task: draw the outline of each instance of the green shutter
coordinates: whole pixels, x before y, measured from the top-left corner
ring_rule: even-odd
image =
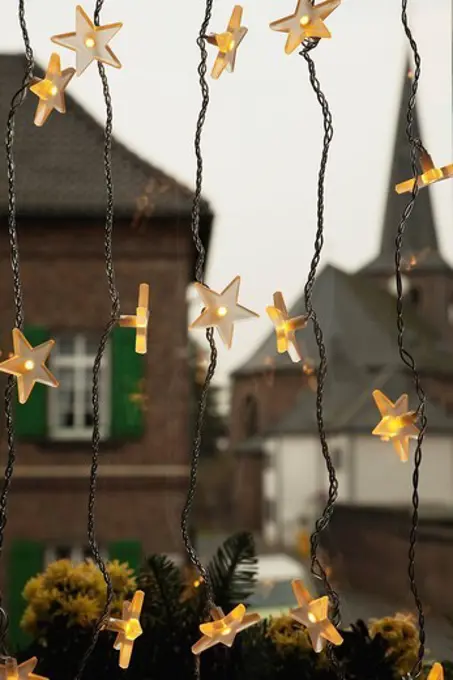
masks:
[[[29,398],[25,404],[20,404],[16,400],[15,411],[15,421],[16,431],[18,438],[34,440],[45,439],[47,434],[47,391],[49,388],[41,384],[36,383]],[[26,326],[24,329],[24,334],[29,343],[34,347],[46,341],[50,338],[50,334],[46,329],[36,326]]]
[[[144,373],[145,365],[143,356],[135,353],[135,329],[116,327],[112,333],[112,378],[111,401],[111,426],[110,431],[113,439],[136,439],[142,436],[144,429],[144,421],[143,404],[140,400],[140,395],[144,389]]]
[[[131,540],[125,540],[112,543],[109,546],[109,560],[117,560],[122,563],[127,562],[130,568],[134,569],[135,573],[138,574],[142,561],[142,550],[140,542]]]
[[[28,580],[42,571],[44,566],[44,546],[37,542],[26,540],[14,540],[10,548],[8,564],[8,587],[7,591],[8,601],[8,612],[10,619],[10,624],[9,633],[11,640],[15,646],[22,646],[30,642],[29,637],[20,629],[20,623],[26,604],[22,596],[23,590]]]

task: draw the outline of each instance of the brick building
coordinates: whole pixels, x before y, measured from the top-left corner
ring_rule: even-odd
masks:
[[[396,183],[411,176],[405,131],[409,87],[406,75],[396,135],[393,162],[389,180],[380,251],[368,265],[352,275],[330,265],[322,270],[314,288],[314,305],[322,326],[330,367],[325,389],[325,421],[340,483],[340,503],[343,507],[332,523],[330,547],[333,555],[342,554],[344,570],[336,569],[334,573],[347,575],[350,586],[359,588],[370,582],[384,590],[380,594],[395,597],[399,589],[388,585],[400,581],[369,578],[368,566],[395,564],[404,580],[411,493],[411,465],[401,465],[391,448],[370,435],[379,418],[371,396],[373,389],[380,389],[394,400],[407,391],[412,406],[418,404],[410,374],[404,371],[397,349],[394,271],[394,247],[396,231],[407,196],[398,196],[393,189]],[[237,461],[237,523],[264,536],[268,543],[294,547],[299,532],[312,527],[327,493],[327,475],[318,440],[314,394],[316,379],[310,367],[292,363],[287,355],[277,355],[273,330],[254,354],[233,376],[231,419],[231,446]],[[421,479],[422,523],[421,567],[424,592],[435,609],[443,607],[442,572],[429,573],[448,558],[449,567],[453,566],[453,270],[441,255],[431,203],[431,189],[422,191],[405,235],[404,276],[406,336],[409,346],[413,349],[428,397],[429,427],[424,448],[425,458]],[[317,350],[311,329],[297,333],[304,352],[316,372]],[[303,294],[293,305],[289,315],[297,317],[305,312]],[[373,533],[367,535],[365,516]]]
[[[103,128],[68,95],[66,116],[55,112],[43,128],[33,126],[35,98],[30,96],[18,113],[16,127],[17,199],[18,227],[25,305],[25,335],[33,345],[52,337],[57,340],[49,365],[61,384],[57,391],[38,384],[26,405],[16,407],[17,459],[10,501],[2,567],[14,635],[22,612],[21,591],[25,581],[49,560],[64,556],[82,558],[87,551],[86,520],[92,419],[91,398],[91,370],[99,338],[111,311],[104,267],[103,232],[106,197],[103,173]],[[151,311],[148,354],[143,357],[134,353],[134,329],[115,328],[102,368],[101,391],[102,444],[97,509],[97,533],[104,556],[123,559],[136,567],[143,553],[180,551],[179,518],[187,484],[189,450],[186,291],[193,275],[194,254],[190,226],[192,192],[115,141],[113,151],[115,194],[114,260],[123,313],[135,313],[139,282],[149,282]],[[9,353],[14,315],[12,282],[7,234],[7,171],[0,173],[0,319],[1,350]],[[25,64],[21,55],[0,56],[0,118],[6,122],[9,98],[19,88]],[[207,246],[213,217],[207,203],[202,203],[202,238]]]

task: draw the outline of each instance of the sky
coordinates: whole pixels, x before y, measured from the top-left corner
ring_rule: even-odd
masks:
[[[220,291],[238,274],[242,277],[240,302],[261,314],[259,319],[237,324],[232,350],[220,349],[218,379],[225,383],[228,373],[246,360],[272,328],[265,312],[275,290],[281,290],[290,304],[302,293],[311,258],[316,224],[316,184],[322,137],[322,115],[308,81],[306,62],[296,52],[289,56],[284,53],[285,35],[269,30],[269,22],[293,12],[295,0],[244,0],[243,23],[250,29],[238,52],[235,72],[210,82],[211,98],[203,140],[205,167],[204,192],[216,215],[206,283]],[[327,177],[325,239],[322,264],[331,263],[352,272],[374,256],[378,248],[407,48],[401,22],[399,0],[347,0],[327,19],[333,38],[322,42],[314,52],[319,78],[332,110],[335,131]],[[204,12],[204,0],[105,0],[102,23],[125,22],[111,45],[124,67],[108,71],[114,107],[114,129],[116,136],[141,156],[192,187],[195,170],[193,134],[200,103],[197,69],[199,54],[195,41]],[[439,166],[452,161],[451,0],[410,0],[410,19],[424,62],[418,103],[423,141]],[[26,11],[31,40],[38,62],[46,64],[53,47],[49,36],[73,30],[76,4],[65,0],[26,0]],[[453,182],[445,182],[431,188],[441,244],[446,259],[453,264]],[[70,92],[97,120],[103,121],[104,105],[96,68],[89,68],[82,78],[72,80]],[[3,5],[1,51],[18,52],[22,47],[16,12],[17,3],[11,0]],[[223,32],[233,7],[233,0],[216,0],[210,30]],[[73,53],[59,50],[65,67],[73,64]],[[82,6],[91,16],[95,3],[91,0]],[[208,46],[210,67],[215,57],[215,48]],[[194,319],[200,308],[195,304],[190,313]]]

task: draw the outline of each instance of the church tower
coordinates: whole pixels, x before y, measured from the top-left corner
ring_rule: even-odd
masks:
[[[415,208],[407,225],[404,241],[403,262],[405,288],[407,301],[416,308],[418,313],[440,332],[442,337],[451,342],[453,338],[453,271],[442,256],[439,247],[432,206],[431,189],[427,188],[419,192]],[[380,252],[360,273],[366,277],[377,282],[388,290],[395,292],[394,273],[394,261],[395,239],[402,212],[408,200],[409,195],[398,195],[395,191],[395,184],[412,176],[408,144],[406,136],[406,113],[410,92],[410,78],[406,69],[404,79],[395,139],[393,159],[390,175],[387,202],[383,225]],[[417,112],[415,112],[415,129],[420,130]]]

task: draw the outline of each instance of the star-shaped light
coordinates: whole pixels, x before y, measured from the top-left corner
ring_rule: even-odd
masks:
[[[95,26],[89,17],[80,5],[76,7],[76,31],[68,33],[56,35],[51,38],[54,43],[70,49],[76,52],[76,72],[79,77],[91,63],[95,60],[117,68],[121,68],[121,63],[108,45],[110,41],[122,27],[122,23],[119,22],[102,26]]]
[[[260,621],[260,614],[247,614],[244,604],[240,604],[225,616],[223,610],[218,607],[211,609],[211,615],[214,621],[206,623],[200,625],[200,630],[204,635],[192,647],[193,654],[199,655],[206,650],[218,644],[222,644],[228,647],[233,645],[236,635],[244,630]]]
[[[0,666],[0,680],[48,680],[47,678],[33,673],[38,661],[37,657],[33,657],[26,661],[18,665],[16,659],[9,657],[8,656]]]
[[[237,49],[248,31],[247,27],[241,26],[243,8],[237,4],[233,10],[227,29],[224,33],[208,35],[206,39],[209,43],[215,45],[220,49],[212,70],[211,75],[214,79],[218,79],[226,68],[230,73],[234,71]]]
[[[281,353],[287,352],[294,363],[302,360],[302,354],[296,340],[295,331],[306,327],[309,319],[305,316],[300,316],[292,318],[289,317],[285,302],[281,292],[276,292],[273,297],[275,305],[266,307],[266,311],[275,327],[277,342],[277,351]]]
[[[128,668],[131,658],[135,640],[143,633],[140,623],[140,616],[144,600],[144,592],[139,590],[134,593],[132,601],[124,601],[121,619],[110,617],[105,627],[108,630],[117,632],[117,636],[114,643],[114,649],[119,650],[119,666],[124,669]]]
[[[409,438],[418,438],[419,430],[416,424],[417,414],[413,411],[409,411],[408,400],[408,394],[402,394],[395,403],[391,402],[380,390],[374,390],[373,396],[382,418],[372,433],[373,435],[380,436],[382,441],[391,441],[402,462],[407,462],[409,457]]]
[[[135,351],[140,354],[146,354],[147,350],[147,337],[149,318],[149,285],[143,282],[139,287],[138,305],[135,315],[121,315],[119,323],[120,327],[131,327],[136,328],[136,342]]]
[[[436,662],[437,663],[434,663],[428,675],[427,680],[444,680],[444,671],[443,667],[440,663]]]
[[[341,0],[327,0],[317,5],[312,5],[310,0],[298,0],[296,9],[293,14],[272,22],[270,26],[272,30],[288,33],[288,36],[285,48],[285,53],[290,54],[307,38],[330,38],[331,34],[323,21],[341,4]]]
[[[424,188],[434,183],[448,179],[453,177],[453,164],[438,168],[435,167],[431,157],[427,152],[423,151],[420,157],[420,164],[422,172],[416,179],[419,189]],[[410,179],[396,185],[395,189],[398,194],[409,193],[413,190],[415,179]]]
[[[194,285],[201,299],[205,306],[201,314],[189,327],[189,329],[216,327],[222,340],[227,347],[231,349],[234,330],[234,322],[260,316],[258,314],[238,304],[239,289],[241,280],[238,275],[221,293],[217,293],[201,283],[195,283]]]
[[[293,619],[307,628],[309,634],[311,639],[314,651],[318,653],[322,651],[327,641],[337,646],[342,644],[343,638],[328,618],[328,613],[329,601],[327,596],[313,600],[301,580],[294,580],[291,585],[299,607],[290,610],[290,614]]]
[[[33,348],[19,329],[14,328],[12,332],[14,353],[11,357],[0,363],[0,372],[10,374],[17,377],[17,381],[19,402],[23,405],[27,401],[36,382],[52,387],[58,387],[59,383],[47,367],[45,363],[55,343],[53,338]]]
[[[41,79],[35,78],[30,86],[30,90],[39,97],[39,101],[34,120],[35,125],[42,127],[54,109],[61,113],[66,113],[65,97],[64,93],[75,72],[74,68],[68,68],[61,71],[61,66],[59,54],[52,53],[49,62],[45,78]]]

